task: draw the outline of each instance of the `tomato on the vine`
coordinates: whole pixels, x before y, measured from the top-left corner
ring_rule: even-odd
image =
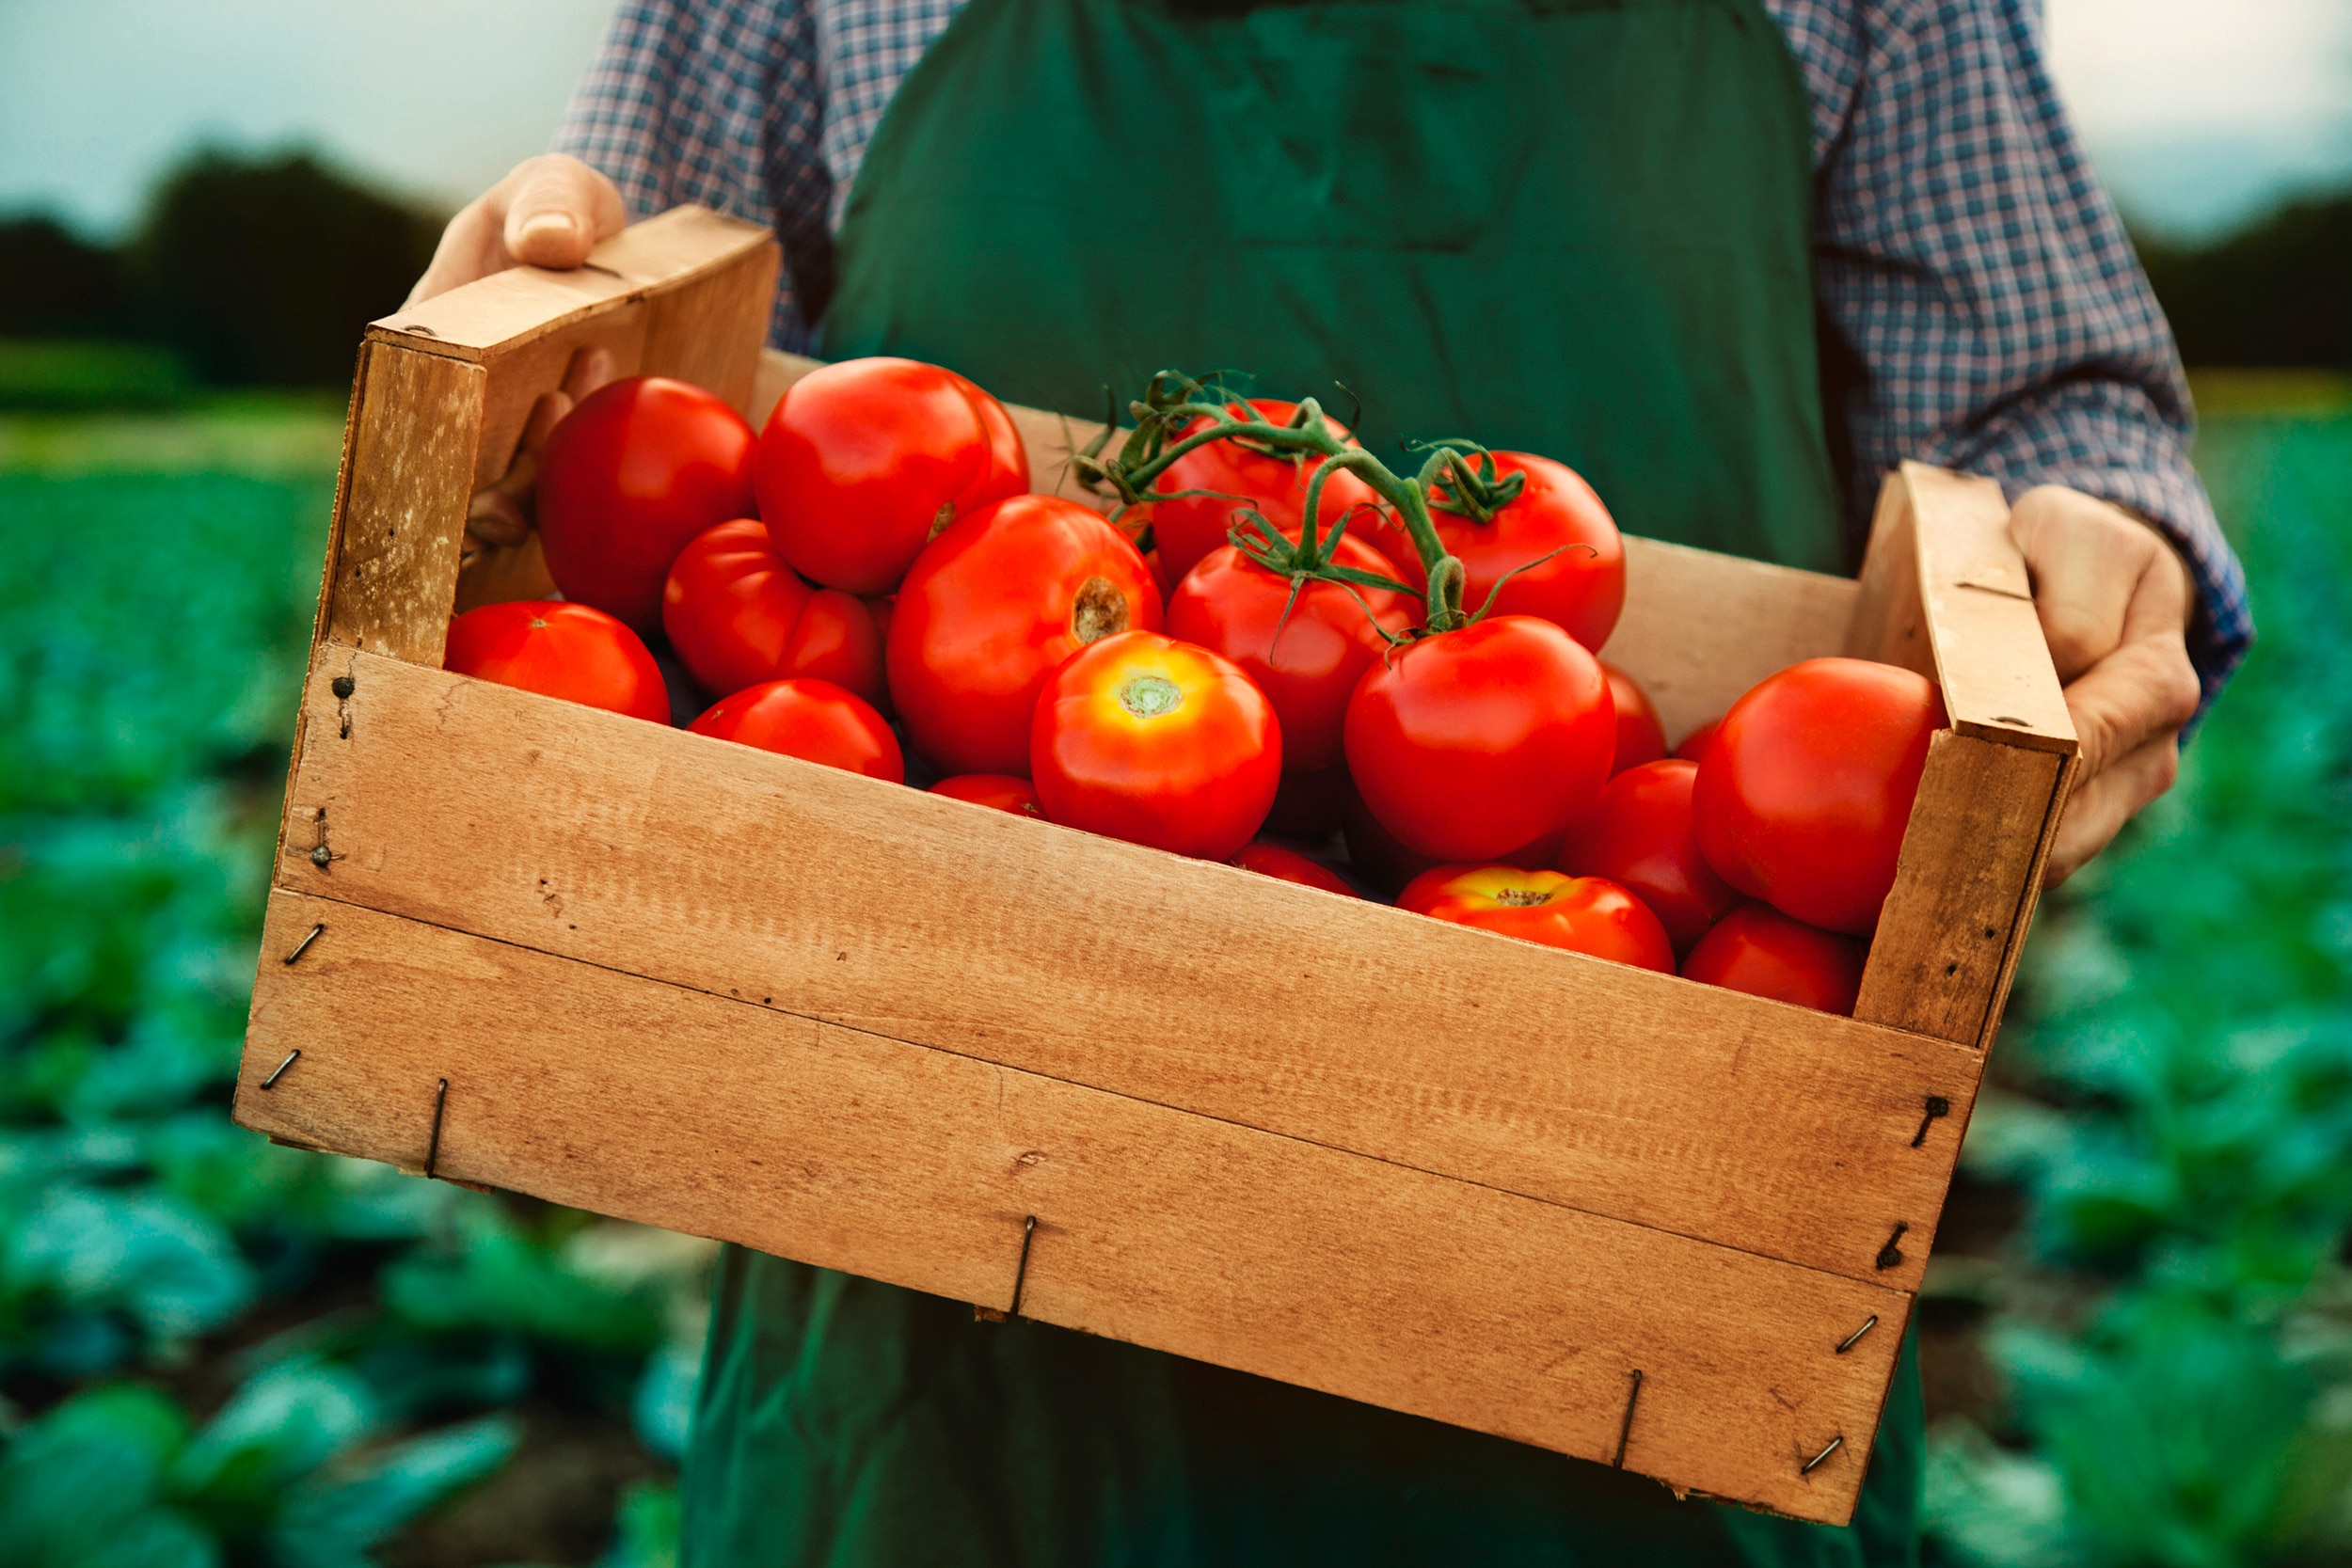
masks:
[[[1565,837],[1558,863],[1563,872],[1605,878],[1629,889],[1657,915],[1678,952],[1687,952],[1715,922],[1740,901],[1739,894],[1721,879],[1698,850],[1691,802],[1698,767],[1685,760],[1658,760],[1615,774],[1603,788],[1594,807],[1577,821]]]
[[[1286,538],[1301,538],[1308,484],[1322,457],[1262,451],[1244,437],[1213,441],[1174,461],[1153,486],[1166,495],[1193,489],[1214,494],[1151,500],[1140,515],[1148,517],[1168,580],[1178,583],[1207,555],[1226,543],[1243,504],[1253,506]],[[1379,514],[1375,492],[1353,473],[1340,469],[1327,482],[1318,512],[1318,535],[1326,535],[1345,516],[1352,531],[1368,534]],[[1252,398],[1248,404],[1272,424],[1286,425],[1298,410],[1295,402]],[[1206,417],[1192,420],[1173,439],[1178,441],[1208,427]],[[1327,416],[1326,424],[1340,440],[1349,440],[1347,429]],[[1228,408],[1238,417],[1244,405],[1235,402]],[[1141,520],[1132,511],[1124,521]]]
[[[1561,463],[1533,454],[1499,451],[1491,454],[1497,482],[1523,474],[1525,486],[1517,497],[1485,518],[1451,508],[1473,506],[1475,501],[1444,489],[1431,497],[1431,518],[1440,542],[1465,567],[1462,609],[1475,614],[1494,594],[1489,614],[1534,614],[1563,626],[1589,650],[1597,651],[1605,643],[1622,610],[1626,587],[1622,537],[1605,506],[1583,478]],[[1373,537],[1409,583],[1425,585],[1427,573],[1410,535],[1391,516]]]
[[[1616,742],[1612,766],[1613,775],[1669,755],[1661,722],[1646,693],[1629,673],[1604,659],[1599,662],[1611,688],[1616,721]]]
[[[1163,601],[1135,545],[1095,512],[1062,498],[1021,495],[959,519],[924,548],[896,597],[887,646],[888,685],[914,749],[945,773],[1025,773],[1029,768],[1030,720],[1047,675],[1079,647],[1121,631],[1160,629]]]
[[[1498,865],[1475,866],[1440,865],[1418,877],[1398,898],[1399,909],[1671,974],[1674,969],[1673,948],[1657,916],[1628,890],[1605,879]]]
[[[1908,669],[1852,658],[1822,657],[1802,661],[1757,683],[1726,713],[1699,763],[1693,803],[1699,847],[1729,884],[1807,924],[1859,937],[1871,933],[1895,879],[1898,858],[1933,733],[1947,722],[1935,685]]]
[[[1281,763],[1279,726],[1268,701],[1234,664],[1212,653],[1149,631],[1128,631],[1084,647],[1051,673],[1036,705],[1031,743],[1031,770],[1045,815],[1055,822],[1199,858],[1227,860],[1254,836],[1272,804]]]
[[[548,571],[567,600],[604,609],[644,635],[660,627],[663,582],[675,558],[693,537],[717,523],[752,513],[755,436],[742,416],[722,399],[696,386],[665,377],[641,376],[612,382],[585,398],[553,427],[545,444],[535,486],[537,525]]]
[[[765,682],[723,698],[688,726],[693,732],[895,783],[904,783],[903,756],[890,727],[871,705],[841,687],[821,679],[795,678]]]
[[[1263,691],[1280,719],[1286,768],[1306,773],[1338,767],[1343,759],[1343,732],[1347,705],[1365,671],[1378,660],[1389,645],[1382,629],[1398,634],[1419,622],[1419,605],[1404,593],[1309,579],[1300,584],[1263,568],[1228,544],[1207,554],[1184,579],[1167,608],[1166,628],[1169,636],[1214,651],[1238,664]],[[1374,547],[1343,535],[1332,559],[1339,565],[1387,576],[1390,564]]]
[[[1852,1014],[1867,954],[1863,942],[1801,923],[1763,904],[1741,904],[1710,928],[1685,958],[1681,972],[1686,978],[1841,1015]]]
[[[1229,863],[1265,876],[1352,897],[1361,895],[1335,872],[1294,849],[1261,839],[1253,839],[1230,859]]]
[[[1368,669],[1348,706],[1343,747],[1353,781],[1373,815],[1408,848],[1452,862],[1485,862],[1565,828],[1596,799],[1608,774],[1615,739],[1613,699],[1597,659],[1556,623],[1535,617],[1511,613],[1416,641]]]
[[[1028,489],[1027,461],[1016,429],[997,401],[953,371],[901,358],[875,357],[843,361],[813,371],[788,388],[758,437],[757,491],[760,511],[783,557],[803,575],[823,585],[864,595],[895,590],[919,551],[946,523]]]
[[[517,601],[481,606],[454,618],[449,626],[443,667],[453,672],[656,722],[667,722],[671,712],[662,675],[643,641],[620,619],[589,606],[563,601]]]
[[[964,774],[943,779],[931,785],[929,792],[1017,815],[1041,818],[1044,815],[1032,782],[1021,776],[995,774]]]

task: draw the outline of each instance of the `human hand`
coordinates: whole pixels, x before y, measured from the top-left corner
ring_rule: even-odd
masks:
[[[526,160],[450,220],[428,267],[407,298],[412,306],[458,286],[519,263],[565,271],[581,265],[595,244],[621,231],[628,216],[618,189],[608,177],[568,154],[548,154]]]
[[[2055,886],[2104,849],[2125,822],[2171,786],[2177,774],[2180,730],[2196,712],[2201,690],[2185,642],[2194,600],[2186,570],[2168,541],[2151,526],[2118,506],[2064,487],[2045,484],[2023,495],[2011,514],[2011,530],[2028,569],[2037,610],[2082,749],[2083,769],[2069,799],[2050,857],[2044,885]]]

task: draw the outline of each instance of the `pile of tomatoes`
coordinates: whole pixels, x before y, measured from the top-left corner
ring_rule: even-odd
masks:
[[[1356,896],[1368,885],[1417,912],[1834,1011],[1850,1011],[1940,708],[1933,686],[1907,671],[1849,659],[1813,659],[1768,678],[1671,757],[1654,709],[1630,677],[1597,658],[1625,601],[1624,548],[1609,511],[1576,472],[1537,455],[1440,447],[1416,481],[1398,480],[1311,404],[1232,400],[1192,385],[1144,410],[1151,436],[1104,466],[1126,502],[1115,515],[1031,490],[1027,454],[1006,409],[963,376],[904,359],[872,358],[825,366],[792,385],[760,432],[707,390],[655,376],[618,381],[588,396],[549,434],[538,481],[537,527],[561,599],[484,606],[452,623],[449,669],[660,722],[692,712],[691,730],[897,783],[926,779],[932,792]]]

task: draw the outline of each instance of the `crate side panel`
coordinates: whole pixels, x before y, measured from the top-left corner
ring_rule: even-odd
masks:
[[[685,284],[657,293],[647,302],[649,316],[643,358],[644,372],[683,379],[714,392],[749,417],[760,359],[760,349],[772,311],[781,260],[780,247],[771,240],[744,251]]]
[[[486,377],[481,366],[373,342],[363,357],[341,518],[335,531],[326,631],[328,641],[420,664],[439,664],[455,592],[463,534],[483,427]]]
[[[448,1082],[437,1155],[439,1174],[699,1234],[997,1308],[1009,1305],[1026,1215],[1039,1220],[1022,1291],[1022,1314],[1605,1462],[1614,1454],[1633,1369],[1645,1373],[1625,1463],[1671,1483],[1834,1523],[1850,1513],[1909,1304],[1903,1291],[1788,1265],[1173,1110],[280,890],[273,900],[237,1111],[246,1125],[301,1142],[419,1168],[431,1140],[437,1083]],[[319,922],[327,928],[294,966],[276,960]],[[1800,1466],[1836,1436],[1846,1446],[1808,1478]],[[1872,1316],[1882,1324],[1843,1356],[1833,1347]],[[304,1054],[266,1093],[257,1086],[297,1046]]]
[[[313,727],[294,811],[327,814],[327,866],[296,824],[278,873],[280,883],[910,1040],[1243,1122],[1867,1278],[1915,1285],[1918,1254],[1881,1272],[1878,1253],[1898,1223],[1925,1247],[1956,1150],[1941,1136],[1913,1148],[1927,1096],[1964,1105],[1977,1071],[1968,1050],[1347,899],[441,673],[365,660],[348,705],[314,675]]]

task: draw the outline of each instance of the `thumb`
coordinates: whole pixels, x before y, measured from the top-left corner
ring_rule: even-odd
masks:
[[[620,230],[625,215],[618,191],[608,178],[573,158],[550,156],[529,161],[516,170],[504,225],[503,241],[508,254],[523,264],[560,270],[576,268],[585,261],[594,244]]]

